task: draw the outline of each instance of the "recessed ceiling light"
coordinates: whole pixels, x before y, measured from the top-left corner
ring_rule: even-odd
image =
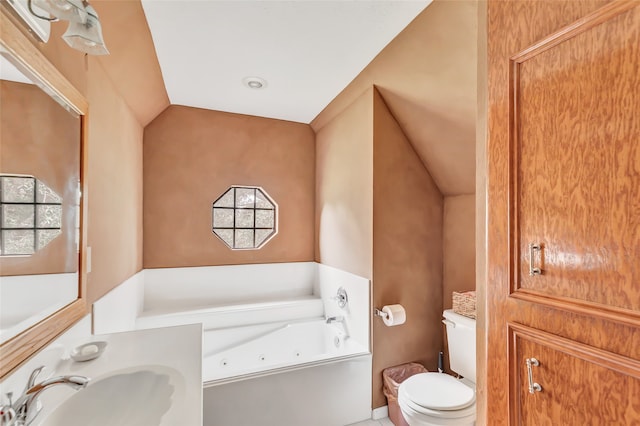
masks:
[[[259,77],[247,77],[242,80],[244,85],[249,88],[252,89],[263,89],[267,87],[267,81]]]

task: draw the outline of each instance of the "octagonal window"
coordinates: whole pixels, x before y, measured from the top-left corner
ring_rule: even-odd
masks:
[[[0,256],[29,256],[42,249],[61,234],[62,218],[62,198],[44,183],[32,176],[16,175],[4,175],[0,176]]]
[[[225,243],[230,249],[259,249],[271,239],[277,233],[277,205],[262,188],[246,186],[233,186],[214,201],[212,211],[212,232]]]

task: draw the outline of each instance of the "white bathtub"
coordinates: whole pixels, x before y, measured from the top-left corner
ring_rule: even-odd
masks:
[[[203,354],[203,369],[204,385],[209,386],[242,379],[276,373],[296,367],[301,368],[363,355],[368,355],[368,348],[348,336],[342,322],[326,324],[325,320],[315,320],[285,325],[275,330],[241,344],[236,345],[226,350]]]
[[[341,426],[371,418],[371,377],[372,359],[369,347],[370,327],[370,282],[364,278],[312,262],[295,263],[144,270],[93,305],[94,332],[103,333],[195,323],[203,324],[203,346],[204,426],[269,426],[274,425]],[[345,288],[349,297],[348,307],[340,308],[335,297],[339,286]],[[325,317],[343,317],[345,321],[326,324]]]

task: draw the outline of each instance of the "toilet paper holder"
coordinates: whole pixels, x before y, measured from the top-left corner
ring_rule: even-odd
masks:
[[[381,310],[377,308],[374,309],[374,314],[377,316],[381,317],[385,319],[388,319],[389,315]]]

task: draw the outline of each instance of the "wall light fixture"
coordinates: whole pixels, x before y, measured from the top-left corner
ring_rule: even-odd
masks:
[[[30,12],[39,19],[50,21],[69,21],[69,27],[62,37],[69,46],[75,49],[91,55],[105,55],[109,54],[103,38],[101,24],[97,13],[93,7],[85,0],[28,0],[28,4]],[[35,12],[33,6],[36,6],[42,10],[46,11],[52,17],[45,17]]]

